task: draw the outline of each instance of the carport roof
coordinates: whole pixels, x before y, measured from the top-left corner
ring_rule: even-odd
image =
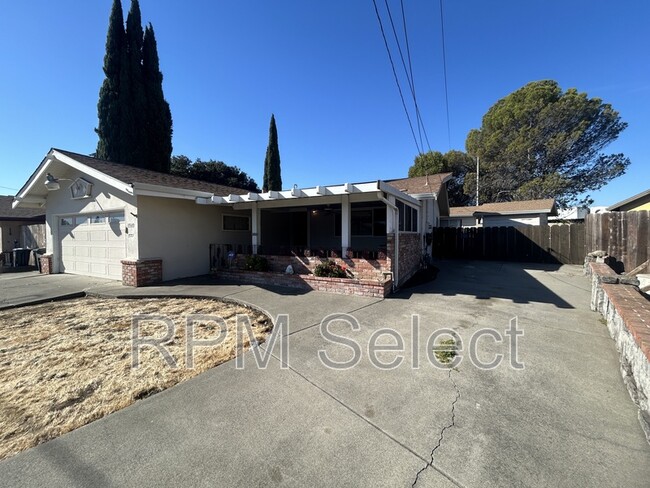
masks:
[[[12,208],[13,196],[6,196],[0,195],[0,221],[45,221],[45,213],[43,209],[25,208]]]

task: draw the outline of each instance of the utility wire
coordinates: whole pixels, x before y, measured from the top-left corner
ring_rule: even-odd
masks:
[[[378,9],[376,0],[373,0],[373,3],[375,11],[380,28],[391,66],[392,70],[402,103],[408,122],[415,144],[419,154],[422,154],[413,126],[405,101],[399,80],[395,68],[393,60],[388,43],[379,11]]]
[[[18,190],[16,188],[12,188],[4,186],[0,186],[0,188],[16,191]]]
[[[413,73],[408,34],[408,30],[406,20],[404,6],[404,1],[400,0],[401,13],[407,56],[409,70],[408,72],[410,76],[411,89],[418,120],[418,129],[422,128],[422,130],[419,134],[421,147],[423,147],[422,136],[423,131],[424,135],[428,149],[431,151],[431,147],[428,138],[417,100],[415,89],[415,82]],[[389,10],[389,16],[390,14],[390,8]],[[398,42],[398,48],[399,46],[399,40]]]
[[[418,125],[418,131],[420,135],[420,145],[424,148],[422,141],[422,133],[423,130],[428,143],[428,137],[426,137],[426,133],[420,112],[419,107],[415,93],[414,81],[412,75],[410,77],[406,64],[398,35],[396,30],[388,0],[384,0],[385,5],[388,13],[389,19],[403,67],[409,86],[414,103],[416,113],[416,117]]]
[[[450,125],[449,106],[448,87],[447,74],[446,51],[445,43],[444,22],[443,4],[443,0],[439,0],[440,10],[441,33],[442,41],[443,66],[444,82],[445,94],[446,116],[448,136],[448,144],[450,150],[451,148],[451,136]]]

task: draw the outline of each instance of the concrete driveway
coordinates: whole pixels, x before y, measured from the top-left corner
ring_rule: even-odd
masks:
[[[386,486],[612,486],[647,487],[650,476],[650,448],[637,421],[637,412],[621,380],[617,352],[597,314],[589,311],[589,284],[579,267],[526,266],[512,263],[441,262],[438,280],[384,300],[313,293],[298,295],[252,287],[198,281],[145,289],[147,295],[194,294],[235,298],[263,307],[273,316],[289,314],[289,323],[281,342],[290,352],[284,365],[279,342],[266,369],[255,367],[253,351],[245,354],[245,369],[238,369],[232,361],[91,424],[0,463],[0,478],[6,486]],[[495,330],[477,342],[478,360],[486,363],[503,354],[504,363],[493,369],[481,369],[466,358],[453,370],[436,368],[428,361],[426,339],[442,327],[455,330],[469,349],[471,338],[482,327]],[[340,363],[354,356],[350,347],[324,338],[318,325],[330,313],[349,313],[360,323],[357,331],[344,321],[331,322],[330,331],[361,345],[362,357],[359,363],[346,370],[326,368],[317,351]],[[378,357],[385,363],[403,355],[403,363],[394,369],[380,369],[371,363],[367,348],[373,334],[384,327],[394,330],[404,341],[404,352],[381,352]],[[515,369],[509,364],[512,353],[506,333],[514,316],[525,336],[518,338],[517,359],[525,369]],[[113,295],[140,293],[111,283],[94,290]],[[412,314],[419,315],[419,342],[413,335]],[[259,347],[261,354],[272,345]]]
[[[41,275],[36,271],[15,273],[0,273],[0,310],[8,308],[30,304],[40,303],[79,296],[83,296],[85,292],[97,286],[105,286],[118,283],[110,280],[67,274]]]

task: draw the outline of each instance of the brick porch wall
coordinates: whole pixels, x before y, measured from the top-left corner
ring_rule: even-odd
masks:
[[[122,284],[126,286],[138,287],[150,285],[162,282],[162,259],[154,259],[130,260],[122,260]]]
[[[341,294],[382,298],[391,293],[392,285],[390,278],[385,281],[318,277],[306,274],[299,274],[289,275],[282,273],[247,271],[236,269],[220,269],[215,273],[219,277],[231,281],[262,286],[271,285],[292,288],[300,290],[310,290]]]
[[[400,232],[399,237],[399,281],[398,286],[401,285],[414,275],[419,270],[422,251],[421,235],[417,233],[406,233]]]
[[[391,267],[391,263],[390,259],[369,260],[354,258],[331,258],[330,260],[350,271],[356,279],[363,280],[385,281],[387,275],[390,275]],[[288,265],[292,266],[295,274],[302,275],[307,275],[312,274],[316,266],[326,260],[326,258],[314,257],[263,255],[269,261],[269,271],[277,273],[284,273]],[[246,257],[241,255],[236,258],[235,267],[242,270],[245,269],[245,263]]]

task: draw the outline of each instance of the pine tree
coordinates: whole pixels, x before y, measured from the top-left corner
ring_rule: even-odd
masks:
[[[269,134],[269,141],[267,149],[264,167],[263,190],[264,192],[271,191],[282,191],[281,167],[280,156],[279,152],[277,130],[274,115],[272,114],[270,123]]]
[[[123,162],[135,166],[149,168],[146,135],[147,107],[144,83],[142,62],[143,58],[143,33],[139,0],[132,0],[126,23],[126,50],[128,85],[128,93],[124,93],[125,103],[124,107],[125,117],[123,140],[125,142]]]
[[[98,158],[119,162],[122,161],[121,147],[122,127],[122,120],[124,116],[121,102],[122,86],[124,79],[126,59],[125,54],[125,36],[122,6],[120,0],[114,0],[110,16],[106,44],[106,51],[103,70],[105,74],[105,78],[100,89],[98,105],[98,115],[99,121],[98,126],[95,130],[99,137],[96,153]]]
[[[170,165],[172,149],[172,132],[173,132],[171,111],[168,103],[165,99],[162,86],[163,76],[159,68],[159,60],[155,35],[152,25],[150,23],[145,30],[143,48],[143,82],[145,91],[147,120],[145,125],[146,131],[147,157],[150,169],[168,173],[170,169]]]

